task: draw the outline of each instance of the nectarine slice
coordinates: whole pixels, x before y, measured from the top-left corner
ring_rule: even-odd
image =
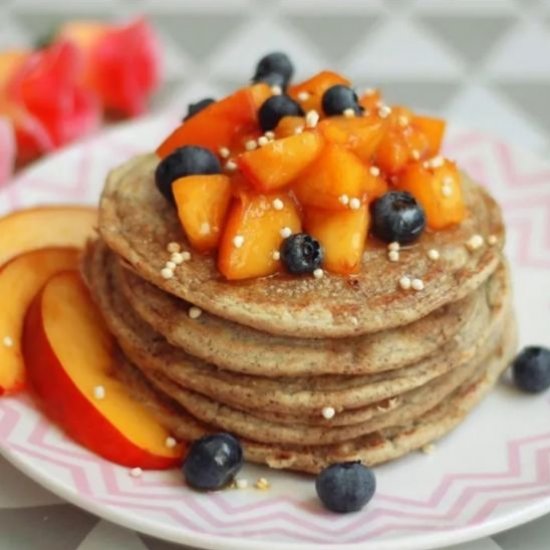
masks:
[[[305,209],[304,220],[305,230],[319,241],[324,249],[323,267],[331,272],[345,275],[357,272],[360,267],[369,225],[369,213],[367,205],[363,205],[360,209],[336,212],[309,207]]]
[[[208,251],[216,248],[218,243],[231,196],[231,181],[228,176],[220,174],[210,175],[193,175],[180,178],[174,182],[172,188],[178,211],[178,215],[187,236],[195,249],[201,251]]]
[[[408,165],[396,182],[396,187],[409,192],[417,199],[424,209],[428,226],[433,229],[442,229],[461,222],[467,214],[463,196],[460,175],[454,163],[448,160],[430,161]]]
[[[125,385],[112,376],[115,361],[114,342],[78,273],[71,271],[54,275],[32,303],[25,319],[23,338],[23,349],[29,383],[40,400],[45,412],[65,430],[73,439],[106,459],[130,467],[157,469],[169,468],[181,462],[182,446],[173,447],[165,445],[169,434],[153,417],[148,409],[130,395]]]
[[[50,277],[57,272],[69,269],[76,269],[78,265],[78,251],[73,249],[46,249],[26,253],[12,260],[0,270],[0,301],[3,305],[0,311],[0,395],[14,394],[23,388],[25,379],[25,371],[21,348],[21,340],[25,314],[31,301]]]
[[[238,157],[237,163],[243,174],[259,192],[269,192],[288,185],[315,160],[321,151],[323,142],[320,136],[314,132],[305,132],[301,134],[275,140],[258,149],[243,154]]]
[[[334,210],[345,210],[349,208],[349,202],[354,199],[364,201],[369,187],[369,181],[375,178],[368,170],[366,166],[352,153],[345,148],[337,145],[330,144],[324,147],[318,158],[296,181],[292,188],[300,202],[305,205]]]
[[[218,267],[221,273],[229,280],[237,280],[268,275],[276,272],[280,265],[275,253],[279,251],[283,238],[283,229],[288,228],[292,234],[301,231],[301,222],[297,208],[291,197],[284,193],[265,195],[261,194],[241,192],[238,198],[234,199],[230,209],[220,244],[218,260]]]
[[[29,251],[47,247],[70,247],[79,248],[83,247],[87,239],[94,235],[94,229],[97,224],[97,212],[95,208],[71,206],[49,206],[22,210],[14,212],[0,219],[0,265],[19,255]]]

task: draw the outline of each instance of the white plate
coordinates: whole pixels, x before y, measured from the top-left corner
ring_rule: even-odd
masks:
[[[364,512],[342,516],[325,513],[317,502],[312,478],[247,465],[242,475],[252,482],[262,474],[272,482],[272,490],[263,492],[254,489],[207,494],[194,493],[183,486],[179,472],[146,472],[140,480],[128,476],[128,470],[103,461],[67,439],[56,427],[49,423],[26,397],[0,399],[0,452],[13,464],[48,489],[75,504],[109,520],[158,537],[203,548],[218,549],[307,550],[355,548],[380,550],[432,548],[466,541],[518,525],[550,511],[550,395],[524,396],[503,382],[458,429],[438,443],[434,455],[415,453],[394,463],[377,468],[378,492]],[[450,129],[446,151],[477,179],[488,184],[505,209],[509,233],[508,250],[512,264],[522,343],[550,344],[550,165],[482,133],[460,129]],[[137,152],[152,149],[176,122],[157,117],[121,127],[41,161],[0,192],[0,213],[37,203],[96,202],[107,170]]]

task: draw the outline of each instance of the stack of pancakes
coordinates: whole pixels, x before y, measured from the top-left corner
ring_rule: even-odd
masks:
[[[494,384],[516,350],[516,337],[509,276],[503,256],[504,229],[499,208],[487,192],[464,176],[463,187],[469,215],[463,223],[446,231],[426,232],[416,244],[402,248],[399,262],[390,262],[386,245],[369,240],[360,273],[346,277],[325,273],[324,278],[279,276],[227,283],[217,270],[214,257],[194,253],[185,239],[175,209],[158,192],[154,183],[155,155],[137,157],[109,174],[100,205],[100,239],[89,246],[84,259],[84,276],[120,348],[120,360],[113,368],[139,400],[152,407],[177,438],[191,440],[211,432],[228,431],[239,437],[249,461],[314,473],[331,463],[353,460],[375,465],[429,444],[456,426]],[[178,265],[172,278],[165,279],[161,273],[171,255],[166,245],[177,242],[192,258]],[[404,277],[422,279],[423,290],[403,289],[399,281]]]

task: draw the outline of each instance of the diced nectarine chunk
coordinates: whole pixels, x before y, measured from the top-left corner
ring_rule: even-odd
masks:
[[[366,200],[367,189],[374,184],[371,180],[375,178],[364,164],[352,153],[345,148],[337,145],[328,144],[323,149],[319,157],[295,182],[293,189],[300,202],[305,205],[334,210],[348,209],[351,199],[358,199],[362,202]]]
[[[455,164],[448,160],[439,162],[439,157],[434,161],[415,163],[408,166],[399,177],[396,183],[397,188],[410,192],[418,200],[425,210],[428,226],[434,229],[442,229],[454,224],[460,223],[466,215],[466,210],[462,190],[460,176]]]
[[[359,104],[366,112],[370,112],[374,113],[379,107],[382,103],[382,98],[380,90],[376,89],[370,89],[359,97]]]
[[[326,141],[347,147],[352,151],[361,159],[365,161],[370,161],[375,151],[384,135],[386,125],[385,121],[377,117],[354,117],[350,118],[343,116],[334,116],[323,120],[318,124],[319,129]]]
[[[429,154],[430,144],[427,137],[419,130],[412,125],[402,127],[396,124],[385,133],[376,151],[374,158],[375,164],[381,168],[383,172],[389,175],[393,175],[397,174],[405,168],[409,163],[428,158]]]
[[[420,131],[427,138],[428,146],[428,156],[434,156],[438,154],[441,148],[446,126],[446,122],[444,120],[432,117],[424,116],[414,116],[412,123],[414,127]]]
[[[220,174],[210,175],[192,175],[180,178],[174,182],[172,187],[181,223],[192,246],[199,251],[208,251],[217,247],[231,196],[231,182],[228,176]]]
[[[337,73],[330,71],[322,71],[311,78],[305,81],[290,87],[287,93],[301,105],[304,111],[315,110],[320,114],[323,112],[322,105],[322,98],[325,91],[335,85],[341,85],[350,86],[350,81]]]
[[[305,209],[304,220],[305,230],[319,241],[324,249],[324,256],[323,267],[332,272],[342,274],[350,274],[359,270],[368,230],[369,222],[369,213],[367,205],[362,205],[360,209],[335,212],[309,207]]]
[[[314,132],[304,132],[304,133],[272,141],[258,149],[244,153],[238,157],[237,162],[240,169],[244,175],[258,191],[267,192],[283,187],[289,184],[314,161],[321,151],[323,142],[320,136]]]
[[[276,138],[283,138],[291,136],[301,132],[305,127],[305,118],[298,116],[284,116],[279,122],[275,130],[275,134]]]
[[[244,129],[252,131],[257,128],[257,114],[259,106],[272,93],[266,84],[260,83],[253,86],[244,88],[225,98],[210,105],[180,125],[157,149],[157,154],[163,159],[177,148],[187,145],[194,145],[208,148],[217,154],[221,147],[230,147],[235,137],[241,133]]]
[[[284,193],[276,193],[268,195],[242,192],[239,197],[234,199],[231,205],[220,244],[218,260],[218,267],[221,273],[229,280],[237,280],[269,275],[279,270],[279,261],[274,258],[274,252],[278,251],[284,238],[282,230],[288,227],[293,234],[301,231],[301,220],[295,203],[291,197]]]

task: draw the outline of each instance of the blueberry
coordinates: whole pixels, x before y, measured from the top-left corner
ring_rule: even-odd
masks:
[[[219,433],[214,435],[204,436],[193,443],[183,464],[182,469],[187,484],[193,488],[201,490],[216,490],[222,488],[230,483],[241,468],[244,462],[242,449],[239,440],[227,433]]]
[[[311,273],[316,269],[320,267],[323,259],[323,249],[318,241],[306,233],[299,233],[290,236],[283,241],[281,248],[281,259],[287,270],[293,274],[302,274]]]
[[[328,116],[340,115],[347,109],[352,109],[357,115],[361,114],[362,110],[358,103],[358,98],[356,93],[349,87],[342,85],[335,85],[324,92],[322,99],[322,105],[324,113]]]
[[[299,104],[287,95],[282,94],[280,95],[275,95],[266,100],[260,107],[258,115],[260,125],[263,131],[273,130],[281,119],[286,116],[303,116],[304,112]]]
[[[216,101],[212,98],[205,98],[194,103],[188,104],[188,111],[187,115],[182,119],[185,121],[189,119],[199,112],[201,111]]]
[[[188,175],[201,174],[216,174],[221,172],[221,166],[218,158],[209,150],[205,148],[194,146],[185,146],[175,150],[158,164],[155,174],[155,179],[158,190],[162,193],[169,202],[174,203],[174,199],[172,191],[172,183],[177,179]]]
[[[426,222],[426,217],[423,209],[409,192],[392,191],[385,194],[374,202],[372,209],[372,216],[373,220],[372,231],[375,236],[386,242],[398,242],[402,244],[410,243],[419,238],[425,228]]]
[[[323,470],[316,479],[316,491],[321,501],[326,508],[334,512],[345,513],[359,511],[372,499],[376,489],[376,479],[373,472],[359,462],[347,462],[332,465]]]
[[[550,349],[541,347],[530,346],[523,349],[514,360],[512,367],[514,380],[516,384],[521,390],[531,393],[540,393],[550,388]]]
[[[279,52],[273,52],[261,58],[256,67],[256,70],[253,79],[254,82],[264,81],[268,75],[277,74],[282,77],[281,85],[283,89],[286,88],[291,79],[294,72],[294,68],[289,58],[285,53]]]

